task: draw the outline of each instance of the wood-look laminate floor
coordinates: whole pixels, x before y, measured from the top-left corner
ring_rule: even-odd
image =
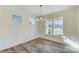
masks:
[[[64,47],[68,46],[60,43],[58,43],[48,40],[39,38],[37,39],[32,40],[28,42],[26,42],[24,43],[11,48],[1,51],[1,53],[62,53],[73,52]]]

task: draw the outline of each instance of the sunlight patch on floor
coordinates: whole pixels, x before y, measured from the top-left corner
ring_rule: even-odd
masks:
[[[79,44],[78,43],[73,41],[65,36],[63,36],[64,42],[70,45],[71,46],[70,50],[79,51]]]

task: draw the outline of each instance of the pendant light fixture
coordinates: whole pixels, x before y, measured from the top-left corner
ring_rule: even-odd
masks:
[[[42,14],[42,6],[44,5],[40,5],[40,16],[37,17],[37,21],[40,22],[45,22],[45,20],[46,20]]]

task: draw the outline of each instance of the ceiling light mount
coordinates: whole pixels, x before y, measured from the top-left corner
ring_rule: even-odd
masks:
[[[42,7],[42,5],[39,6]]]

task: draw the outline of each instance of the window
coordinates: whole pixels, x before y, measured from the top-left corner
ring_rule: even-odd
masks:
[[[36,22],[34,17],[30,17],[28,22],[29,22],[30,25],[34,25],[35,23]]]
[[[63,17],[58,17],[60,18],[55,18],[51,20],[50,19],[46,20],[45,25],[46,29],[45,30],[45,34],[52,35],[63,35]]]
[[[21,24],[22,22],[22,17],[21,16],[13,15],[12,16],[12,21],[16,24]]]
[[[51,35],[52,35],[52,24],[53,24],[52,20],[48,19],[50,20],[46,20],[46,24],[45,22],[46,26],[46,32],[45,30],[46,34]]]
[[[63,35],[63,17],[59,17],[61,18],[55,18],[54,21],[54,35]]]

